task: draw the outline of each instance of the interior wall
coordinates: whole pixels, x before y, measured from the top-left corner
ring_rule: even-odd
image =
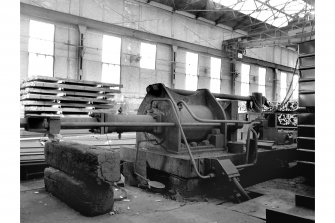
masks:
[[[144,25],[147,31],[203,45],[221,43],[223,38],[212,26],[174,14],[172,18],[170,14],[163,10],[159,10],[151,6],[152,12],[147,6],[128,0],[123,1],[115,0],[108,1],[50,0],[38,0],[34,1],[20,0],[23,2],[102,21],[142,30]],[[121,81],[123,85],[122,94],[135,110],[146,94],[145,90],[148,85],[159,82],[169,87],[185,89],[185,69],[186,49],[178,48],[176,56],[175,79],[175,86],[172,85],[172,46],[163,44],[157,44],[156,63],[156,70],[141,69],[139,61],[135,59],[140,55],[140,47],[141,41],[135,38],[120,36],[122,40],[121,53]],[[54,68],[54,77],[78,79],[78,47],[79,35],[78,26],[74,24],[65,24],[55,23]],[[94,30],[88,29],[85,36],[84,43],[83,80],[91,80],[100,81],[102,66],[101,59],[103,30]],[[234,89],[232,85],[232,79],[229,60],[223,55],[221,62],[221,93],[235,94],[239,95],[241,91],[240,86],[240,75],[236,77]],[[28,50],[29,28],[29,17],[21,14],[21,81],[27,77],[28,71]],[[210,54],[199,54],[198,71],[199,79],[197,88],[210,88]],[[267,68],[266,77],[266,96],[270,101],[275,99],[273,88],[275,84],[275,73],[273,69]],[[250,76],[250,94],[258,89],[258,69],[257,65],[251,65]],[[189,23],[189,28],[196,29],[203,34],[202,38],[208,38],[203,41],[189,32],[182,24]],[[125,18],[148,20],[140,24],[125,22]],[[163,18],[153,22],[149,19],[154,15]],[[236,70],[239,74],[241,63],[237,62]],[[113,6],[114,11],[106,8],[106,5]],[[279,80],[277,84],[277,95],[280,90]],[[101,6],[103,9],[100,14],[94,12],[100,12]],[[104,2],[103,7],[98,2]],[[288,76],[288,86],[291,80]],[[122,15],[115,12],[122,11]],[[151,17],[147,19],[148,13]]]
[[[245,55],[249,57],[281,65],[293,68],[295,67],[298,56],[298,52],[293,50],[282,47],[276,46],[267,46],[269,47],[248,48]]]
[[[166,37],[172,38],[216,49],[221,49],[222,40],[239,37],[241,34],[198,20],[146,4],[146,1],[136,0],[20,0],[21,2],[49,9],[79,16],[117,25],[160,35]]]

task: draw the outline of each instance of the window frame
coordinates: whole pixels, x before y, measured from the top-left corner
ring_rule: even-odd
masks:
[[[267,69],[264,67],[259,67],[258,70],[258,92],[262,93],[263,96],[266,97],[266,77]],[[265,70],[264,74],[264,78],[262,80],[264,81],[264,85],[262,82],[262,85],[260,79],[261,81],[261,69],[264,69]]]
[[[157,50],[157,44],[155,43],[141,42],[140,47],[140,68],[143,69],[156,70],[156,66]],[[142,44],[154,46],[155,50],[155,53],[153,55],[153,61],[150,61],[152,66],[146,66],[147,63],[143,62],[148,60],[148,58],[152,59],[152,57],[150,56],[143,56],[142,49]]]
[[[54,71],[55,55],[54,57],[55,49],[55,36],[56,26],[54,23],[46,22],[41,20],[29,19],[29,26],[28,49],[28,71],[27,73],[28,77],[41,76],[54,77]],[[53,32],[49,34],[51,38],[44,38],[43,35],[49,36],[47,34],[39,32],[33,33],[33,26],[37,25],[39,22],[42,26],[51,26],[47,28]],[[49,64],[49,66],[40,66],[40,63],[44,65]],[[35,27],[37,30],[42,28]],[[43,30],[47,30],[45,27]],[[45,47],[48,46],[50,47]]]
[[[198,84],[199,76],[198,78],[199,70],[199,54],[194,52],[188,51],[186,51],[185,56],[185,90],[189,90],[194,91],[198,89]],[[190,70],[187,68],[191,66],[187,65],[190,64],[190,65],[193,63],[188,63],[188,56],[186,55],[192,55],[192,54],[197,56],[196,63],[193,64],[197,67]],[[187,85],[187,83],[193,83],[191,82],[196,82],[196,85],[194,86]],[[190,72],[193,70],[195,71],[195,75]],[[194,58],[190,58],[190,62],[192,62]]]
[[[102,66],[101,71],[101,77],[100,81],[105,83],[120,84],[121,84],[121,63],[122,43],[122,38],[118,36],[106,34],[103,34],[102,43],[101,65]],[[105,60],[104,58],[104,39],[105,37],[109,37],[118,39],[119,43],[119,51],[117,63],[114,63],[117,61],[113,61],[113,57],[110,58],[110,60]],[[113,70],[114,69],[109,67],[113,66],[115,70],[115,67],[118,67],[118,77],[116,78],[113,77],[113,73],[110,78],[108,75],[108,73],[105,74],[105,72],[107,72],[111,70]],[[118,81],[118,83],[114,83],[113,80],[114,80],[117,79]],[[114,51],[113,50],[115,46],[111,46],[113,53]],[[106,50],[108,51],[108,49],[105,49]]]
[[[280,71],[280,101],[283,101],[285,97],[288,92],[287,91],[287,72],[281,71]],[[285,78],[282,77],[286,76],[285,77]],[[285,81],[282,80],[285,79]],[[285,86],[284,84],[285,82]]]
[[[243,96],[249,96],[250,92],[249,94],[250,88],[250,74],[251,66],[250,64],[242,63],[241,64],[241,88],[240,95]],[[244,79],[243,76],[244,75],[243,72],[243,66],[248,66],[248,75],[247,82],[244,82],[243,79]],[[247,91],[245,90],[243,89],[247,89]],[[246,88],[242,87],[245,86]]]
[[[214,93],[221,93],[221,73],[222,59],[217,57],[212,57],[211,55],[211,59],[210,76],[210,91]],[[218,73],[218,77],[212,77],[215,75],[212,75],[214,71],[212,66],[214,62],[212,61],[217,60],[219,61],[219,64],[218,69],[219,67]],[[215,89],[215,84],[218,84],[218,89]]]

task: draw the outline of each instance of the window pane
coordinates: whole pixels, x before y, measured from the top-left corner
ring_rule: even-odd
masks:
[[[119,65],[115,65],[103,63],[102,67],[102,71],[101,82],[107,83],[120,84],[120,67]]]
[[[221,79],[220,78],[221,62],[221,59],[217,58],[211,57],[211,78]]]
[[[258,90],[261,94],[262,93],[263,96],[266,96],[265,90],[266,74],[266,69],[264,68],[259,67],[259,71],[258,76],[259,74],[258,85]]]
[[[53,55],[54,47],[54,25],[52,24],[30,20],[29,35],[29,42],[28,51],[33,53],[37,53],[49,55]]]
[[[285,72],[281,72],[281,80],[280,84],[281,88],[280,95],[280,100],[284,100],[285,97],[287,92],[286,93],[287,89],[287,74]]]
[[[249,94],[249,79],[250,65],[244,64],[242,62],[241,73],[241,95],[244,96],[248,96]]]
[[[293,90],[292,99],[297,100],[298,98],[299,84],[298,80],[299,82],[299,76],[297,75],[293,75]]]
[[[198,54],[189,52],[186,52],[186,75],[192,75],[197,76],[198,60]]]
[[[210,91],[213,93],[220,93],[221,80],[219,79],[211,79],[210,86]]]
[[[221,83],[220,79],[221,63],[221,59],[213,57],[211,57],[211,74],[210,87],[210,91],[216,93],[220,93],[220,83]]]
[[[102,62],[105,63],[110,63],[120,65],[120,61],[121,43],[121,38],[116,37],[107,35],[103,35],[102,54]]]
[[[53,57],[51,56],[38,55],[33,53],[29,53],[29,62],[28,73],[28,77],[35,76],[44,76],[53,77]]]
[[[190,90],[194,91],[198,89],[197,88],[198,76],[190,75],[186,75],[185,84],[185,88],[186,90]]]
[[[185,84],[185,89],[188,90],[197,90],[197,86],[198,78],[197,73],[198,75],[198,54],[193,53],[189,52],[186,52],[186,66],[185,71],[186,75]]]
[[[41,22],[33,20],[30,20],[29,32],[29,36],[32,37],[36,37],[34,38],[40,39],[52,41],[54,41],[54,25],[49,23]]]
[[[151,69],[155,69],[156,51],[156,45],[152,44],[145,43],[141,43],[141,47],[140,54],[141,55],[140,66],[142,68]]]
[[[53,24],[41,22],[33,20],[30,20],[29,33],[29,42],[28,46],[29,56],[28,73],[28,77],[39,75],[40,76],[46,76],[53,77],[53,68],[54,40],[54,31],[55,27]]]

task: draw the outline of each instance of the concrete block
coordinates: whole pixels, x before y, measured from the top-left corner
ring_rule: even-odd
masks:
[[[69,142],[49,142],[45,144],[45,148],[44,150],[46,163],[53,167],[58,169],[79,179],[85,180],[92,180],[98,183],[111,182],[115,182],[120,180],[120,156],[119,151],[115,151],[108,148],[91,146],[77,143]]]
[[[53,195],[58,198],[69,206],[82,214],[86,216],[94,216],[104,214],[110,212],[113,208],[114,201],[113,194],[113,187],[106,183],[100,185],[89,182],[82,181],[75,178],[59,170],[49,167],[44,170],[44,177],[45,189]]]

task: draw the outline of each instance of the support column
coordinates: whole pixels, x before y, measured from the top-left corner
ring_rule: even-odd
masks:
[[[83,72],[83,68],[84,50],[84,40],[86,35],[87,27],[82,25],[78,25],[79,29],[79,39],[78,56],[78,80],[82,80]]]

